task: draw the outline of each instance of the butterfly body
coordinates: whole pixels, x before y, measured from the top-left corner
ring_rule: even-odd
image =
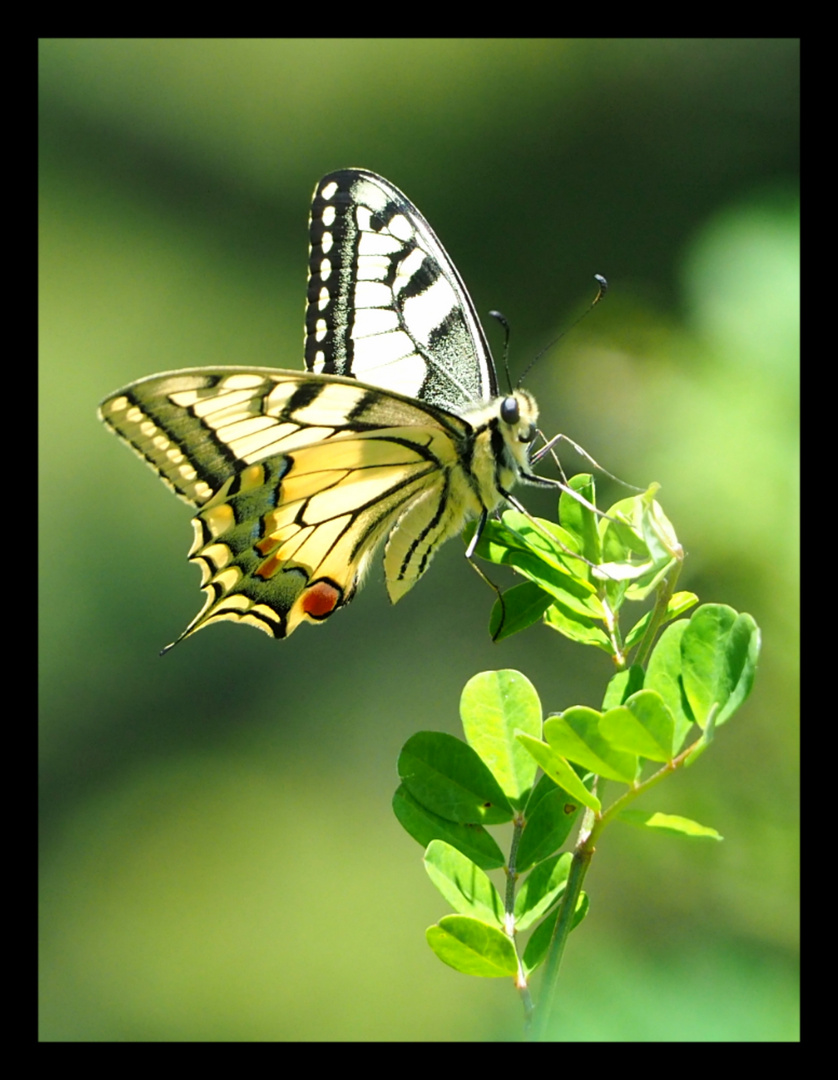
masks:
[[[378,548],[385,542],[384,569],[389,597],[396,603],[425,571],[439,545],[503,503],[516,479],[529,479],[529,453],[538,409],[526,390],[498,396],[494,367],[476,313],[455,268],[422,216],[400,192],[383,179],[363,170],[345,170],[325,177],[315,191],[312,212],[305,373],[254,367],[195,368],[150,376],[113,393],[101,404],[100,417],[196,511],[190,559],[200,565],[207,602],[177,641],[213,622],[227,619],[253,625],[275,637],[286,637],[303,621],[322,622],[352,598]]]

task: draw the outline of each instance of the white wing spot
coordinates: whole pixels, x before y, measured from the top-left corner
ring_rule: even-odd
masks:
[[[353,330],[353,339],[358,340],[367,337],[397,330],[399,326],[398,316],[396,312],[388,308],[371,308],[357,310]]]
[[[414,231],[408,219],[403,214],[398,214],[393,216],[388,225],[389,231],[400,240],[403,242],[409,242],[414,236]]]
[[[375,308],[386,308],[392,303],[392,294],[389,287],[378,282],[365,281],[356,283],[354,294],[356,309]]]
[[[424,292],[417,296],[409,298],[404,305],[404,316],[413,336],[426,345],[431,334],[458,305],[456,294],[448,281],[441,276]]]
[[[230,389],[237,390],[244,389],[249,390],[260,386],[263,382],[263,378],[257,375],[246,373],[238,373],[225,377],[222,384],[225,390]]]
[[[395,294],[399,294],[410,282],[416,273],[420,270],[425,258],[424,252],[418,248],[414,248],[407,256],[400,261],[393,287]]]
[[[384,390],[390,390],[403,395],[417,397],[427,376],[427,366],[422,357],[412,351],[413,346],[404,334],[394,333],[365,339],[356,344],[356,356],[355,370],[358,377],[363,379],[368,371],[374,373],[372,378],[376,386]],[[407,355],[396,355],[400,348],[410,350]]]
[[[363,339],[356,343],[355,358],[355,374],[391,365],[415,353],[414,343],[407,334],[401,331],[394,332]],[[385,382],[376,378],[376,384],[386,389],[394,389],[406,394],[411,391],[401,389],[390,380]]]
[[[352,184],[352,195],[358,202],[378,211],[385,209],[389,200],[388,194],[376,183],[363,176]]]
[[[356,276],[356,280],[370,280],[383,281],[390,272],[391,260],[384,256],[366,256],[358,261]]]
[[[402,251],[402,245],[396,238],[386,233],[378,233],[368,230],[362,234],[358,246],[358,253],[361,258],[372,256],[376,257],[393,255]]]

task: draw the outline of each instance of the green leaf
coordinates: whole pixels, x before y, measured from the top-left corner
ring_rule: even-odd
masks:
[[[724,838],[713,828],[704,826],[692,820],[676,815],[670,815],[658,812],[649,813],[637,810],[624,810],[617,813],[617,819],[633,825],[649,828],[679,836],[701,839],[709,839],[720,841]]]
[[[719,714],[718,706],[714,704],[709,713],[703,730],[700,738],[692,747],[689,754],[685,760],[685,768],[692,767],[705,751],[709,748],[715,737],[716,716]]]
[[[603,619],[605,614],[602,605],[594,587],[585,580],[573,575],[565,568],[557,564],[556,560],[546,559],[542,553],[531,550],[525,552],[516,550],[511,552],[507,561],[517,572],[539,585],[546,592],[573,612],[587,618]]]
[[[544,737],[555,752],[571,761],[576,762],[600,776],[631,784],[637,775],[637,760],[636,755],[616,749],[600,731],[601,714],[595,710],[584,706],[573,706],[559,716],[552,717],[544,723]]]
[[[640,578],[627,592],[627,598],[631,600],[643,600],[655,588],[674,563],[683,561],[684,553],[673,527],[660,505],[654,498],[658,485],[654,484],[639,497],[642,507],[638,525],[652,562],[652,566],[648,575]]]
[[[654,497],[660,486],[654,483],[639,497],[643,507],[640,519],[640,529],[647,547],[656,563],[663,564],[672,558],[683,559],[683,550],[673,526],[659,503]]]
[[[588,645],[592,645],[601,649],[610,655],[614,654],[614,647],[604,630],[592,619],[581,615],[556,602],[545,612],[544,619],[545,625],[549,626],[571,640]]]
[[[406,742],[399,757],[398,770],[405,787],[420,804],[442,817],[463,824],[497,824],[511,820],[512,809],[492,773],[470,746],[450,735],[438,732],[418,732]]]
[[[616,673],[610,680],[607,686],[602,705],[603,712],[625,702],[630,695],[644,688],[644,682],[645,674],[642,667],[638,665],[633,665],[629,668]]]
[[[656,761],[667,762],[673,759],[674,718],[658,693],[651,690],[642,690],[629,697],[624,705],[613,708],[603,715],[600,724],[600,732],[614,747]]]
[[[402,783],[395,792],[392,803],[394,812],[401,825],[424,849],[432,840],[440,839],[454,847],[484,870],[496,869],[505,866],[506,859],[496,841],[483,826],[474,824],[459,824],[441,817],[416,801]]]
[[[597,517],[593,512],[563,490],[559,502],[559,517],[565,529],[574,536],[577,545],[576,549],[591,563],[596,565],[602,561],[602,550]],[[578,474],[569,480],[568,486],[578,493],[592,505],[596,504],[596,496],[594,478],[589,474]]]
[[[654,498],[659,485],[653,484],[645,493],[616,502],[608,511],[608,516],[600,524],[603,548],[603,563],[600,569],[612,606],[618,609],[624,596],[631,600],[642,600],[655,588],[674,562],[683,558],[683,552],[670,523]]]
[[[547,859],[537,865],[523,882],[516,896],[514,909],[516,930],[523,931],[544,915],[559,898],[564,890],[572,861],[572,854],[568,852]]]
[[[511,940],[501,930],[466,915],[449,915],[426,930],[426,938],[431,948],[442,961],[462,973],[483,977],[515,977],[518,971],[517,957]]]
[[[565,602],[583,612],[591,612],[602,617],[602,608],[595,587],[588,580],[589,568],[582,560],[574,557],[578,541],[558,524],[542,519],[532,519],[514,510],[509,510],[503,514],[503,523],[510,536],[510,551],[505,561]]]
[[[602,563],[609,568],[614,567],[624,567],[624,576],[637,576],[648,571],[652,564],[651,555],[643,538],[640,521],[643,511],[641,496],[633,496],[617,502],[608,509],[607,516],[599,522],[602,546]]]
[[[588,790],[567,760],[553,750],[549,745],[528,735],[518,735],[520,740],[542,769],[558,786],[568,792],[572,798],[598,812],[601,808],[600,800]]]
[[[541,703],[531,682],[517,670],[485,671],[471,678],[464,688],[460,703],[460,715],[467,742],[476,752],[514,805],[527,796],[535,781],[537,765],[515,737],[516,729],[535,736],[540,735],[542,722]]]
[[[539,518],[532,518],[515,510],[505,510],[502,516],[503,525],[510,535],[510,546],[522,550],[533,551],[544,557],[546,562],[565,573],[573,573],[564,561],[569,559],[573,567],[579,566],[579,561],[572,558],[578,546],[574,537],[557,523]]]
[[[497,600],[493,607],[490,619],[489,631],[494,641],[501,641],[519,632],[540,621],[545,612],[553,602],[553,598],[534,582],[527,581],[512,587],[504,591],[502,600]]]
[[[533,932],[523,953],[522,962],[525,971],[528,976],[544,961],[561,908],[559,904]],[[571,931],[577,927],[586,916],[590,906],[587,893],[583,892],[579,896],[571,927]]]
[[[457,912],[503,926],[504,904],[499,892],[484,872],[456,849],[443,841],[435,840],[427,848],[424,858],[425,868],[434,885]]]
[[[739,614],[727,605],[709,604],[701,607],[694,614],[681,640],[682,674],[685,693],[697,722],[703,728],[714,703],[719,708],[715,726],[721,725],[737,710],[747,697],[753,684],[760,647],[760,632],[753,618],[747,614]]]
[[[564,844],[576,821],[582,805],[581,801],[572,797],[564,788],[556,785],[549,775],[543,775],[534,789],[525,809],[525,822],[521,835],[517,852],[516,867],[518,873],[523,873],[532,865],[552,855]]]
[[[673,594],[667,606],[662,626],[683,614],[698,603],[698,597],[693,593],[684,591]],[[640,642],[655,611],[649,611],[634,625],[625,637],[624,647],[627,652]]]
[[[657,642],[648,663],[644,683],[645,688],[655,690],[660,695],[674,717],[675,725],[673,744],[676,753],[679,751],[694,720],[689,704],[684,694],[681,676],[682,668],[681,639],[689,624],[689,620],[680,620],[671,624],[663,632]]]

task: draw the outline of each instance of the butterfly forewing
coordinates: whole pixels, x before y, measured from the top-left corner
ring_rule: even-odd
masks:
[[[473,306],[457,271],[424,218],[399,190],[377,175],[361,170],[344,170],[327,175],[315,189],[310,220],[310,258],[305,358],[310,371],[346,375],[455,411],[487,401],[497,394],[494,366]]]

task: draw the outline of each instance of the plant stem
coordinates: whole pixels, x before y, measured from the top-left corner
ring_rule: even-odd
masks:
[[[542,992],[536,1011],[536,1038],[540,1041],[544,1039],[553,1007],[558,978],[558,973],[566,942],[572,926],[584,879],[595,850],[592,823],[596,820],[593,811],[586,810],[578,842],[575,848],[561,905],[548,952],[542,984]]]
[[[523,814],[517,813],[513,820],[513,834],[506,871],[506,885],[504,905],[505,916],[504,921],[504,929],[515,947],[518,969],[515,984],[520,994],[524,1010],[524,1022],[525,1038],[528,1037],[532,1021],[533,1011],[533,1004],[525,973],[515,938],[515,919],[514,914],[515,888],[518,877],[517,868],[517,850],[525,822]]]
[[[701,743],[700,738],[644,781],[632,786],[604,811],[597,814],[590,809],[586,810],[574,853],[554,932],[549,947],[542,984],[542,993],[536,1009],[536,1038],[540,1041],[544,1039],[553,1008],[560,966],[567,938],[571,930],[584,879],[595,851],[599,835],[604,827],[623,809],[640,795],[685,764]]]
[[[513,833],[506,870],[505,913],[508,917],[514,914],[515,885],[518,879],[517,866],[517,852],[524,825],[524,816],[518,812],[513,819]]]
[[[659,629],[665,619],[669,602],[673,596],[680,573],[682,562],[675,560],[669,572],[663,580],[657,592],[655,605],[651,618],[635,655],[633,663],[645,668],[646,663]]]

